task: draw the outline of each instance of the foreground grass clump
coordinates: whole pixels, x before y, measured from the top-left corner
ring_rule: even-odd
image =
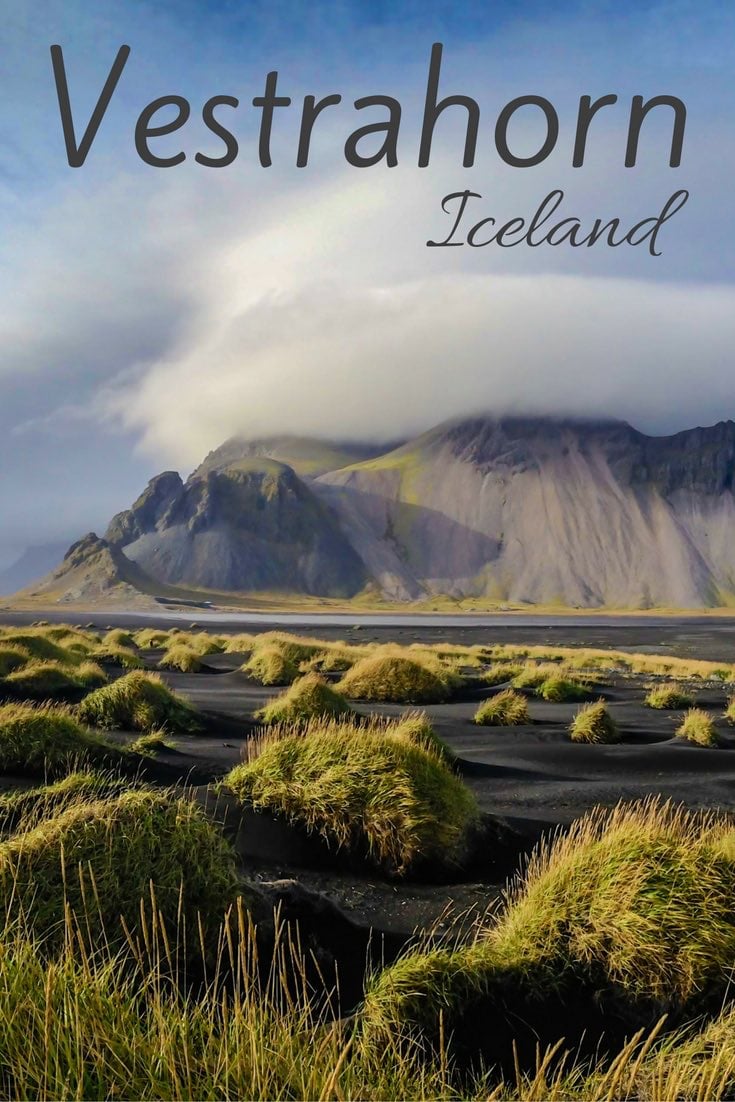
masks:
[[[201,655],[186,644],[178,643],[167,649],[158,664],[163,669],[178,670],[185,673],[197,673],[202,671],[203,664]]]
[[[419,661],[394,655],[377,654],[362,659],[346,672],[337,685],[337,690],[349,698],[380,702],[407,703],[428,703],[445,701],[450,696],[449,683],[437,673]]]
[[[223,783],[243,802],[281,814],[324,837],[336,849],[349,851],[374,863],[390,873],[401,875],[428,861],[450,862],[459,858],[466,830],[476,813],[474,798],[458,777],[434,755],[407,740],[336,723],[322,731],[313,728],[306,734],[278,733],[277,738],[262,740],[255,759],[234,768]]]
[[[141,899],[150,901],[153,883],[157,908],[167,922],[175,922],[179,912],[194,924],[199,913],[205,921],[221,921],[225,907],[235,898],[237,883],[234,853],[222,835],[193,801],[170,794],[141,790],[128,792],[111,799],[79,803],[27,831],[0,844],[0,896],[6,909],[12,904],[22,906],[33,929],[43,936],[63,936],[65,903],[83,921],[85,930],[92,932],[105,928],[109,937],[119,935],[121,919],[132,930],[140,924]]]
[[[526,698],[512,689],[506,689],[487,699],[480,704],[474,715],[474,724],[488,726],[513,726],[529,724],[531,720]]]
[[[512,1058],[513,1031],[508,1028],[509,1008],[518,1022],[537,1022],[548,1036],[565,1005],[576,1007],[579,1036],[589,1029],[597,1008],[610,1013],[626,1030],[653,1027],[663,1013],[681,1016],[718,1008],[729,983],[735,944],[735,830],[725,818],[688,812],[652,802],[593,813],[576,822],[568,833],[537,849],[523,878],[510,893],[506,911],[462,947],[413,953],[381,973],[367,997],[363,1019],[364,1041],[378,1049],[408,1036],[434,1044],[451,1035],[460,1046],[470,1034],[487,1064]]]
[[[276,685],[289,685],[297,678],[299,672],[295,663],[287,657],[279,647],[274,645],[256,648],[242,670],[254,679],[265,686]]]
[[[571,740],[575,742],[598,744],[611,744],[620,741],[620,733],[617,725],[610,715],[604,701],[600,700],[583,706],[576,714],[569,728]]]
[[[735,697],[730,697],[727,702],[727,706],[723,716],[730,725],[735,725]]]
[[[267,724],[278,723],[300,723],[316,717],[337,717],[350,714],[352,709],[345,699],[322,678],[314,672],[295,681],[283,694],[271,701],[256,714],[255,718]]]
[[[588,699],[590,692],[588,687],[579,681],[566,678],[557,674],[548,678],[541,683],[537,690],[539,696],[547,702],[576,702]]]
[[[78,707],[78,714],[82,721],[104,729],[136,730],[146,732],[159,728],[172,732],[184,733],[198,730],[201,725],[196,710],[166,686],[158,675],[134,671],[88,695]]]
[[[0,831],[5,834],[22,829],[26,830],[59,813],[67,807],[83,802],[89,802],[115,795],[119,795],[131,788],[131,779],[117,776],[113,773],[88,770],[78,770],[52,783],[36,787],[14,791],[0,796]]]
[[[51,774],[66,770],[75,763],[86,762],[110,765],[122,758],[122,752],[109,744],[101,737],[86,729],[68,709],[60,706],[9,703],[0,707],[0,769],[5,771],[46,770]]]
[[[86,661],[74,667],[56,661],[32,660],[6,676],[1,683],[3,691],[11,696],[35,699],[46,699],[59,695],[73,695],[82,690],[89,689],[105,684],[108,677],[96,663]]]
[[[677,683],[673,682],[652,688],[645,697],[644,703],[648,708],[663,710],[688,708],[693,704],[692,696]]]
[[[706,711],[696,708],[689,708],[676,732],[676,736],[697,745],[708,747],[716,747],[719,743],[719,738],[713,721]]]

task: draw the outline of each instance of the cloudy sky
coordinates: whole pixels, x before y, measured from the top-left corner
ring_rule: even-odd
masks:
[[[733,220],[735,7],[730,0],[486,0],[482,3],[270,2],[23,0],[5,14],[0,50],[0,331],[0,565],[27,546],[99,529],[162,468],[189,470],[228,435],[294,432],[391,440],[451,416],[479,410],[590,413],[624,417],[645,430],[661,433],[735,416],[732,362],[735,331],[735,225]],[[657,213],[674,190],[688,188],[690,201],[661,232],[662,257],[651,257],[645,248],[426,248],[450,229],[440,199],[465,187],[480,193],[476,216],[529,218],[551,188],[567,193],[560,216],[619,218],[625,227]],[[503,104],[526,93],[551,99],[561,122],[553,155],[536,168],[509,168],[498,157],[492,135]],[[83,129],[121,43],[132,51],[86,164],[75,170],[67,165],[49,55],[52,42],[63,46],[77,130]],[[437,130],[430,167],[416,166],[430,49],[434,41],[444,42],[441,92],[473,95],[482,110],[476,165],[462,168],[461,112],[449,112]],[[375,93],[398,97],[403,107],[397,166],[357,169],[344,163],[343,146],[349,132],[383,113],[354,111],[353,99]],[[191,101],[193,117],[180,133],[156,141],[160,154],[188,153],[184,164],[164,170],[143,165],[134,148],[135,119],[150,100],[173,92]],[[646,120],[637,167],[624,168],[628,107],[633,95],[678,95],[689,109],[682,165],[668,168],[671,114],[659,109]],[[238,109],[222,109],[239,141],[239,159],[223,170],[195,164],[197,150],[219,156],[222,147],[200,122],[201,105],[217,93],[239,98]],[[272,68],[293,105],[275,113],[270,169],[257,164],[259,114],[251,105]],[[344,99],[316,125],[308,168],[295,168],[302,97],[337,92]],[[619,96],[591,128],[585,167],[571,168],[578,97]],[[539,145],[539,123],[532,111],[518,115],[511,135],[520,153]]]

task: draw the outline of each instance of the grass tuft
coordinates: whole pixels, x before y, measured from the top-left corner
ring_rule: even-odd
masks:
[[[676,736],[697,745],[708,747],[715,747],[719,745],[719,738],[712,719],[703,709],[689,708],[676,731]]]
[[[685,690],[676,681],[653,687],[645,697],[644,704],[650,708],[660,710],[671,710],[687,708],[691,706],[693,702],[692,695]]]
[[[428,703],[445,701],[451,693],[448,681],[420,661],[394,655],[379,653],[360,660],[344,674],[337,686],[337,690],[349,698],[380,702],[405,703]]]
[[[314,724],[305,734],[278,732],[275,738],[262,740],[254,759],[233,769],[223,784],[245,803],[280,814],[321,835],[336,848],[370,860],[391,874],[402,875],[427,861],[451,862],[459,857],[467,827],[477,813],[474,798],[458,777],[433,754],[406,739],[334,722],[321,730]]]
[[[173,733],[187,733],[200,729],[201,725],[198,714],[194,708],[166,686],[158,675],[134,671],[86,696],[78,708],[78,714],[82,721],[104,729],[135,730],[145,732],[160,728]]]
[[[529,724],[531,720],[527,702],[524,696],[509,688],[483,701],[479,706],[474,715],[474,723],[483,726],[516,726]]]
[[[158,664],[160,669],[178,670],[185,673],[200,673],[203,667],[202,656],[185,643],[177,643],[166,650]]]
[[[46,770],[52,774],[68,770],[76,762],[111,764],[122,757],[122,752],[83,726],[67,707],[47,705],[36,706],[27,703],[0,705],[0,769],[5,771]]]
[[[547,702],[577,702],[587,700],[590,694],[589,688],[584,684],[578,681],[569,679],[557,674],[548,678],[541,683],[537,690],[538,695]]]
[[[310,673],[294,682],[284,693],[272,700],[255,714],[255,718],[267,724],[280,723],[300,723],[316,717],[337,717],[350,714],[352,709],[343,696],[334,689],[316,673]]]
[[[583,706],[576,714],[569,728],[571,740],[575,742],[598,744],[611,744],[620,741],[620,734],[617,725],[611,716],[604,701],[600,700]]]
[[[242,670],[254,679],[265,686],[278,685],[290,685],[298,676],[298,669],[294,662],[288,658],[278,646],[271,645],[256,648]]]

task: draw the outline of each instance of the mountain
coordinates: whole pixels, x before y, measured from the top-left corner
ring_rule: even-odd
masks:
[[[501,600],[584,606],[649,607],[654,605],[697,607],[726,603],[735,591],[735,506],[732,483],[735,464],[735,424],[729,422],[659,438],[648,437],[622,422],[529,418],[479,418],[443,425],[378,458],[319,477],[326,497],[354,533],[353,543],[383,591],[401,599],[428,591]]]
[[[132,565],[142,572],[146,587],[165,585],[217,591],[297,593],[346,598],[369,592],[397,600],[425,599],[440,594],[492,602],[645,608],[659,606],[694,608],[735,602],[735,424],[729,421],[664,437],[650,437],[619,421],[532,417],[476,417],[445,423],[398,446],[382,449],[285,437],[257,441],[231,440],[211,454],[185,483],[174,471],[156,477],[133,506],[113,519],[104,539],[121,575]]]
[[[20,595],[32,598],[45,598],[62,603],[112,601],[123,602],[134,607],[146,603],[142,595],[152,593],[156,587],[155,583],[120,551],[93,533],[89,533],[70,547],[59,566],[40,581],[26,588]]]
[[[0,571],[0,595],[9,595],[25,587],[35,580],[40,578],[52,570],[63,556],[69,544],[63,543],[50,543],[27,548],[19,558],[9,566]]]
[[[339,597],[353,596],[369,581],[364,565],[341,530],[332,512],[290,466],[271,459],[253,456],[223,470],[211,469],[193,476],[185,483],[172,471],[155,478],[130,510],[113,518],[105,537],[110,545],[124,550],[125,556],[153,578],[164,583],[220,590],[290,590],[301,593]]]

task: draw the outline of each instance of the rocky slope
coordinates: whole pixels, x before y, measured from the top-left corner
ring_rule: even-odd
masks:
[[[384,590],[404,598],[425,591],[538,603],[590,606],[648,607],[652,605],[694,607],[725,603],[735,591],[735,504],[731,487],[735,464],[735,425],[731,422],[661,438],[647,437],[625,423],[517,418],[496,419],[480,418],[442,426],[375,460],[321,476],[324,495],[352,527],[361,556]]]
[[[108,602],[123,603],[130,607],[140,607],[152,603],[148,597],[157,585],[118,549],[92,532],[71,546],[58,567],[40,581],[24,590],[18,595],[29,598],[44,598],[60,603]]]
[[[400,446],[384,450],[286,437],[260,441],[231,440],[211,454],[185,484],[173,471],[155,478],[131,509],[114,518],[106,534],[106,545],[156,583],[224,591],[283,591],[350,598],[368,587],[392,599],[409,600],[440,594],[503,601],[588,606],[691,608],[731,603],[735,595],[735,425],[731,421],[666,437],[650,437],[621,422],[480,417],[444,424]]]

